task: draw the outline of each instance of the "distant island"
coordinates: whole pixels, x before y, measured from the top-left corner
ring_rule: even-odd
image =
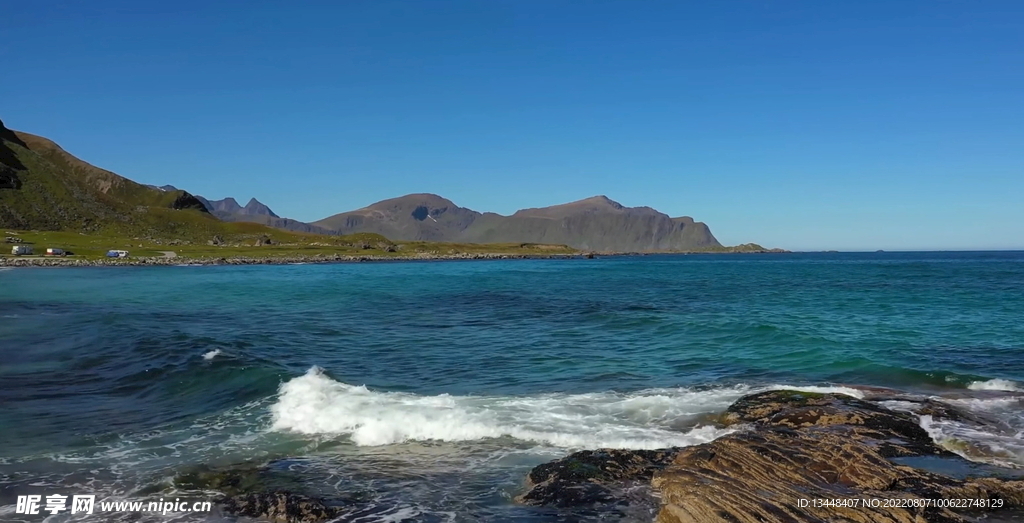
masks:
[[[317,247],[321,253],[337,253],[340,247],[365,251],[369,255],[398,253],[411,244],[416,252],[475,253],[589,252],[604,253],[709,252],[773,252],[753,243],[727,248],[716,239],[707,225],[686,216],[674,218],[648,207],[626,207],[606,197],[596,196],[560,205],[520,210],[509,216],[471,210],[435,194],[412,194],[378,202],[357,210],[343,212],[309,223],[281,217],[254,197],[243,207],[232,196],[215,201],[169,185],[158,186],[144,185],[82,161],[46,138],[8,129],[0,121],[0,225],[6,232],[35,231],[65,249],[77,247],[81,254],[100,255],[105,248],[135,248],[137,255],[166,252],[160,246],[175,246],[185,255],[216,255],[210,252],[197,252],[196,246],[223,248],[264,247],[260,251]],[[95,239],[95,245],[84,246],[80,237],[60,233],[74,233]],[[6,236],[8,243],[20,238]]]

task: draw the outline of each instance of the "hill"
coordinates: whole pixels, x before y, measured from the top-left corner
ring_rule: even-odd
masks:
[[[411,194],[405,196],[381,201],[364,208],[335,215],[313,223],[313,225],[342,234],[361,232],[377,233],[387,237],[409,241],[458,241],[460,236],[482,213],[457,206],[449,200],[433,194]]]
[[[184,212],[194,219],[216,221],[206,210],[200,201],[186,191],[160,191],[134,182],[109,171],[91,165],[69,154],[53,142],[45,138],[8,129],[0,121],[0,225],[11,228],[48,230],[71,229],[94,231],[103,229],[140,230],[162,227],[161,223]]]
[[[172,186],[154,187],[140,184],[114,173],[87,163],[68,153],[51,140],[31,134],[9,129],[0,121],[0,227],[13,230],[72,231],[107,237],[137,237],[205,243],[216,237],[220,241],[248,241],[267,237],[282,241],[289,239],[283,232],[259,223],[226,223],[210,213],[202,199]],[[264,206],[254,199],[248,207],[252,212],[263,212]],[[271,213],[255,219],[281,220]]]
[[[479,212],[458,206],[449,200],[433,194],[412,194],[379,202],[358,210],[337,214],[312,224],[337,233],[373,232],[397,240],[441,241],[471,243],[508,243],[513,242],[569,245],[574,248],[594,251],[633,252],[679,251],[722,248],[705,224],[688,217],[673,218],[648,207],[626,207],[602,195],[556,206],[521,210],[509,216]]]

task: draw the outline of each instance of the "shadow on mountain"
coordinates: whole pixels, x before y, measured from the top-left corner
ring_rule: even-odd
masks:
[[[0,163],[14,170],[25,170],[26,168],[17,157],[16,153],[10,148],[6,142],[10,142],[26,148],[27,146],[15,133],[4,126],[2,121],[0,121]],[[0,187],[4,186],[4,179],[8,176],[12,176],[15,181],[18,177],[12,173],[7,173],[4,169],[0,168]]]

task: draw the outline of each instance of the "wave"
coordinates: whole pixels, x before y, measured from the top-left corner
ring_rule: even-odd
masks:
[[[223,352],[219,349],[214,349],[203,354],[202,356],[204,360],[211,360],[222,353]]]
[[[684,389],[653,389],[632,393],[603,392],[579,394],[548,394],[532,396],[454,396],[446,394],[427,396],[398,392],[379,392],[333,380],[320,367],[313,367],[304,375],[281,384],[277,400],[271,407],[272,419],[271,430],[311,435],[343,435],[359,446],[387,445],[409,441],[466,441],[506,437],[561,448],[616,448],[649,449],[692,445],[706,442],[733,431],[699,423],[709,414],[720,412],[741,396],[760,390],[793,388],[815,392],[842,392],[863,398],[862,391],[845,387],[792,387],[780,385],[755,389],[747,385],[704,390]]]
[[[978,420],[937,419],[927,414],[919,415],[920,425],[938,445],[969,460],[1014,468],[1024,468],[1024,409],[1024,396],[1003,396],[983,398],[950,398],[932,397],[932,399],[949,404],[979,416]],[[920,404],[906,401],[890,400],[879,403],[887,408],[918,414]]]
[[[966,387],[971,390],[988,390],[1003,391],[1018,392],[1022,390],[1017,383],[1009,380],[1001,379],[992,379],[985,381],[973,381]]]

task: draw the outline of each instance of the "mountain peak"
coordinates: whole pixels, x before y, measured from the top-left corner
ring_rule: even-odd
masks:
[[[266,205],[260,202],[255,198],[251,198],[247,204],[241,210],[244,214],[253,215],[265,215],[277,218],[278,216]]]
[[[611,199],[604,195],[597,195],[567,204],[565,205],[582,204],[586,204],[602,206],[609,206],[615,209],[624,209],[623,205]]]

